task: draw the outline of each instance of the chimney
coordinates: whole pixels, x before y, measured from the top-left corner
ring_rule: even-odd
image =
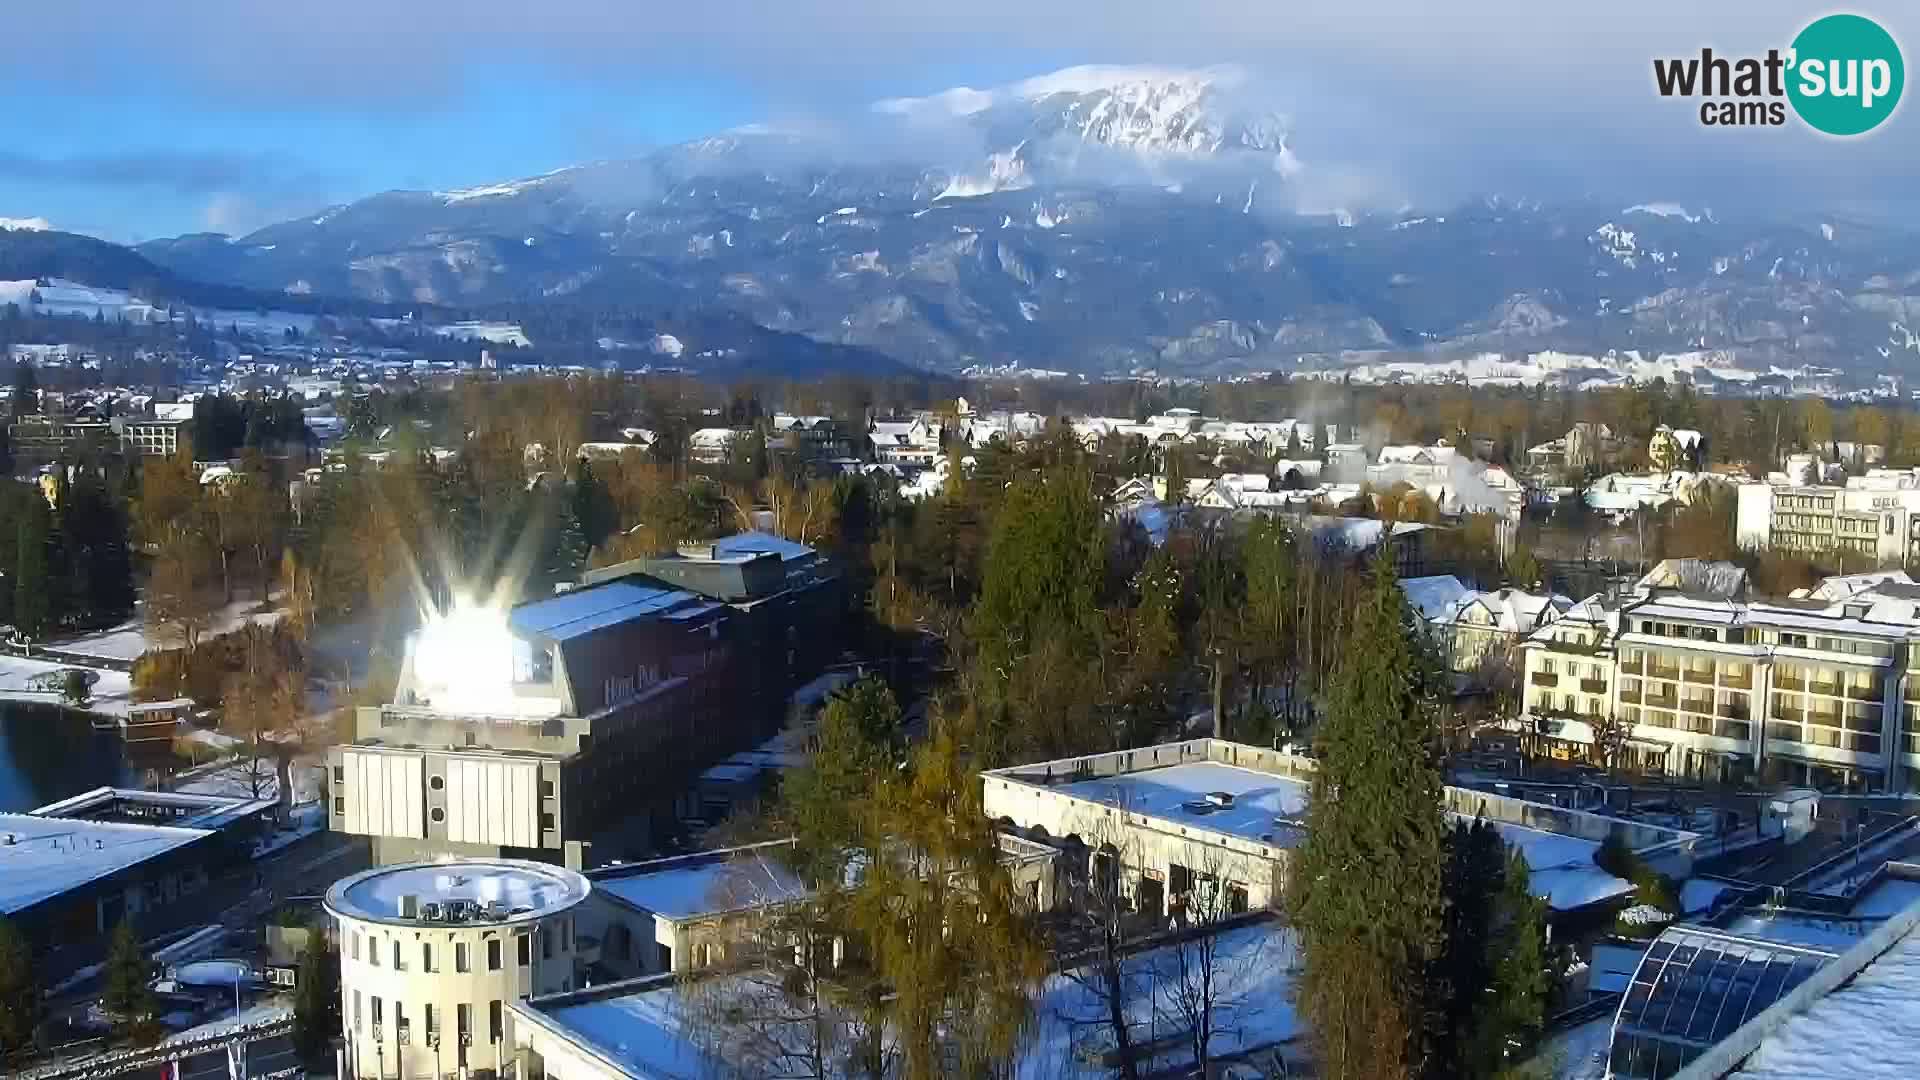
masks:
[[[418,896],[414,894],[404,894],[399,897],[398,907],[401,918],[418,918]]]

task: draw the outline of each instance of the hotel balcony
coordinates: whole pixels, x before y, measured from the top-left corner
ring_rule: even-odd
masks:
[[[1804,680],[1783,675],[1775,675],[1774,684],[1775,689],[1800,692],[1806,690],[1806,684]]]
[[[1622,674],[1637,675],[1643,674],[1645,669],[1644,659],[1624,660],[1620,662],[1619,669]]]
[[[1828,696],[1839,696],[1841,692],[1840,684],[1833,682],[1814,682],[1808,685],[1808,690],[1813,693]]]
[[[1863,686],[1850,683],[1845,688],[1845,695],[1849,700],[1866,701],[1880,701],[1884,695],[1884,685],[1879,683]]]
[[[1529,680],[1531,685],[1550,688],[1557,687],[1559,678],[1557,673],[1533,672]]]
[[[1585,692],[1597,694],[1604,694],[1607,690],[1607,682],[1603,679],[1584,678],[1580,682],[1580,689]]]
[[[1749,690],[1754,686],[1751,673],[1742,675],[1722,674],[1719,685],[1726,688]]]
[[[1686,682],[1711,685],[1714,681],[1714,670],[1710,668],[1704,669],[1689,668],[1684,670],[1683,677]]]
[[[1636,690],[1622,690],[1619,698],[1622,703],[1633,704],[1637,704],[1641,702],[1642,698],[1640,691]]]
[[[1685,699],[1681,705],[1682,711],[1707,716],[1713,715],[1715,711],[1714,702],[1710,699]]]
[[[1667,667],[1651,666],[1647,672],[1648,677],[1676,681],[1680,678],[1680,669],[1676,667]]]
[[[1722,702],[1715,708],[1715,714],[1723,718],[1741,721],[1750,720],[1750,711],[1747,703]]]

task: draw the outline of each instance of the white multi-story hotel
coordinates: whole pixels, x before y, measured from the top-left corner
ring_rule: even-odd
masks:
[[[1920,473],[1875,468],[1862,476],[1848,478],[1844,486],[1808,484],[1754,483],[1738,487],[1736,539],[1745,549],[1771,549],[1800,554],[1833,553],[1844,557],[1844,562],[1870,566],[1887,562],[1902,563],[1920,556]]]
[[[491,1071],[496,1077],[511,1054],[506,1046],[505,1009],[526,997],[571,991],[576,985],[575,911],[592,888],[577,872],[537,863],[511,860],[474,860],[381,867],[340,880],[327,893],[323,904],[337,925],[340,954],[345,1077],[366,1078],[452,1077]]]
[[[1563,753],[1585,752],[1599,717],[1616,717],[1626,725],[1628,766],[1708,779],[1764,778],[1850,790],[1911,790],[1920,777],[1920,597],[1920,590],[1902,574],[1844,579],[1845,588],[1821,587],[1800,598],[1738,601],[1652,588],[1611,603],[1592,597],[1526,640],[1522,726],[1546,736]]]

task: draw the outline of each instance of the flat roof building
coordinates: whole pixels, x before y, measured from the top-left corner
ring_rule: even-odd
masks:
[[[1238,912],[1278,906],[1292,850],[1304,839],[1313,762],[1274,750],[1213,739],[1196,740],[988,771],[983,776],[986,814],[1031,838],[1085,853],[1093,873],[1120,873],[1120,890],[1137,909],[1173,915],[1191,891],[1225,889],[1224,910]],[[1445,811],[1459,818],[1484,817],[1530,864],[1533,888],[1555,912],[1568,913],[1620,900],[1633,888],[1594,864],[1593,855],[1609,834],[1619,834],[1652,865],[1678,877],[1690,872],[1697,834],[1519,800],[1465,788],[1447,787]]]
[[[24,813],[0,813],[0,911],[42,950],[108,933],[121,921],[159,914],[195,895],[225,868],[249,859],[262,823],[275,807],[272,801],[101,788]]]
[[[506,1006],[525,997],[569,991],[576,987],[578,939],[573,913],[593,890],[579,873],[543,864],[506,860],[459,860],[374,868],[338,881],[328,890],[323,905],[336,924],[340,958],[345,1075],[362,1078],[455,1076],[490,1068],[497,1077],[505,1056]]]

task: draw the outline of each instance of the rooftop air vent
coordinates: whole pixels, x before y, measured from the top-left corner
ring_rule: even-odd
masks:
[[[419,907],[419,899],[417,895],[411,894],[402,894],[398,900],[399,917],[412,919],[418,917]]]
[[[1203,816],[1211,813],[1218,807],[1206,798],[1190,799],[1183,803],[1183,809],[1190,813]]]
[[[1228,809],[1234,807],[1234,795],[1228,792],[1220,791],[1206,793],[1205,800],[1216,808]]]

